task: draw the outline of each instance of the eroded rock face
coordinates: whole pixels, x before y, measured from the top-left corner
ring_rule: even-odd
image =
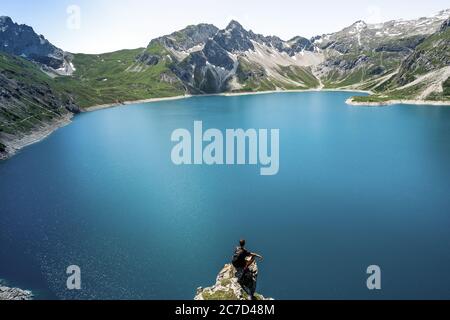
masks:
[[[248,31],[244,29],[242,25],[236,21],[232,20],[229,24],[225,30],[221,30],[215,35],[214,40],[217,44],[228,52],[244,52],[250,50],[255,50],[254,46],[251,40],[252,36]]]
[[[0,286],[0,300],[32,300],[33,296],[32,292],[30,291],[23,290],[16,288],[11,288],[3,286]]]
[[[51,68],[55,69],[65,68],[71,58],[69,54],[51,44],[48,40],[34,32],[33,28],[26,25],[20,25],[13,22],[11,18],[3,16],[0,19],[0,51],[9,54],[23,57],[42,64]]]
[[[249,294],[252,290],[251,286],[256,286],[256,280],[258,272],[258,268],[256,263],[250,268],[255,275],[255,282],[250,281],[243,285],[240,284],[236,274],[237,272],[235,268],[230,264],[225,265],[218,275],[215,286],[204,288],[198,288],[195,300],[249,300]],[[255,300],[272,300],[271,298],[266,298],[259,294],[255,294]]]

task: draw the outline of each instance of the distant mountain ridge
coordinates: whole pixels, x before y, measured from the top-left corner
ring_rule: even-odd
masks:
[[[402,20],[370,25],[361,20],[338,32],[319,36],[309,39],[298,37],[285,41],[275,36],[268,37],[248,31],[237,21],[232,21],[223,31],[210,26],[210,33],[186,46],[184,42],[179,43],[172,35],[159,38],[151,42],[145,52],[154,52],[150,61],[154,64],[161,59],[169,59],[170,64],[169,68],[185,86],[188,92],[197,94],[242,91],[280,90],[315,88],[337,88],[375,90],[385,78],[393,76],[404,60],[413,55],[415,49],[430,36],[439,31],[450,15],[450,10],[445,10],[434,16],[407,21]],[[186,28],[176,33],[181,39],[185,39]],[[189,31],[195,30],[196,26],[190,26]]]
[[[400,20],[377,24],[368,24],[360,20],[338,32],[317,36],[310,39],[298,36],[286,41],[276,36],[265,36],[246,29],[237,21],[232,21],[222,30],[210,24],[192,25],[168,35],[151,40],[147,47],[101,54],[70,54],[55,46],[28,26],[15,24],[9,17],[0,17],[0,79],[3,83],[0,94],[0,156],[13,150],[15,137],[22,137],[43,127],[47,123],[94,105],[112,104],[143,99],[191,94],[205,94],[231,92],[249,92],[287,90],[329,89],[364,90],[374,92],[371,96],[354,98],[358,102],[376,102],[397,99],[450,101],[450,42],[449,26],[450,8],[433,16],[409,21]]]
[[[54,72],[59,75],[67,75],[72,73],[71,59],[72,59],[71,55],[56,47],[47,40],[44,36],[36,34],[32,28],[26,25],[20,25],[13,22],[11,18],[4,16],[0,16],[0,52],[23,57],[41,64],[48,71]]]

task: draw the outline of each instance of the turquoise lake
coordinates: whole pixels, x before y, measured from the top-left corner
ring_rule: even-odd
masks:
[[[238,240],[245,237],[250,249],[266,256],[260,267],[258,293],[278,299],[450,299],[450,107],[396,105],[388,107],[352,107],[344,103],[354,92],[308,92],[303,93],[279,93],[229,97],[213,96],[116,107],[76,116],[71,124],[57,131],[41,142],[28,147],[9,160],[0,162],[0,277],[11,285],[33,290],[42,299],[193,299],[197,288],[212,285],[220,269],[230,260]],[[174,144],[170,140],[172,132],[179,128],[192,129],[195,120],[202,120],[205,128],[280,129],[280,170],[277,176],[261,176],[257,166],[174,166],[170,157]],[[82,291],[66,290],[66,268],[71,265],[81,266]],[[380,265],[382,272],[382,291],[368,291],[366,268],[371,265]]]

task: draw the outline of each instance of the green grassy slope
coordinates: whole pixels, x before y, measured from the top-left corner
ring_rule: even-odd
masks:
[[[55,81],[44,73],[34,64],[22,58],[8,55],[0,53],[0,139],[10,135],[15,135],[18,133],[25,133],[43,124],[52,119],[58,118],[71,110],[76,112],[77,108],[72,99],[64,90],[60,90]],[[2,144],[2,149],[4,149],[4,144]]]
[[[183,85],[170,70],[171,59],[161,59],[155,66],[136,61],[136,57],[141,53],[143,49],[135,49],[97,55],[75,54],[73,62],[76,70],[72,76],[68,76],[53,78],[42,71],[38,65],[22,58],[5,54],[0,54],[0,157],[5,151],[6,147],[11,141],[66,115],[70,112],[77,112],[81,109],[96,105],[114,103],[159,97],[167,97],[185,94],[185,89]]]
[[[71,91],[80,107],[84,108],[100,104],[114,103],[122,101],[145,99],[157,97],[166,97],[184,94],[184,88],[181,82],[176,80],[169,68],[171,62],[163,59],[156,65],[147,65],[136,62],[136,57],[142,52],[142,48],[141,49],[125,50],[98,55],[75,54],[73,63],[76,69],[75,73],[70,77],[61,77],[56,79],[57,85],[62,89]]]
[[[420,77],[432,72],[444,70],[443,68],[450,66],[450,28],[447,27],[432,35],[419,44],[411,54],[399,66],[398,73],[376,88],[375,95],[367,97],[357,97],[353,101],[362,102],[381,102],[391,100],[400,100],[415,99],[435,80],[442,81],[442,92],[434,92],[427,96],[426,100],[450,101],[449,88],[449,78],[440,80],[433,75],[432,79],[425,80],[413,85],[408,85]]]
[[[371,82],[390,73],[397,69],[401,62],[401,57],[397,54],[393,53],[370,51],[365,51],[361,52],[356,52],[343,55],[334,59],[336,65],[346,65],[348,70],[332,70],[321,79],[326,88],[335,89],[350,86],[360,86],[365,83],[369,83],[369,87]]]
[[[316,88],[320,85],[319,81],[311,72],[310,68],[295,66],[279,66],[277,71],[285,80],[283,81],[278,78],[268,76],[263,67],[255,63],[250,62],[246,59],[240,58],[236,74],[238,82],[243,86],[238,92],[250,92],[267,91],[279,89],[290,90],[296,90]]]

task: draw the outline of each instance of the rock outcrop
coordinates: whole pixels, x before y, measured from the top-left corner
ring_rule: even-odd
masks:
[[[256,262],[252,267],[252,272],[255,274],[254,281],[246,282],[246,284],[240,284],[238,279],[236,276],[237,270],[230,264],[225,265],[218,275],[215,285],[207,288],[198,288],[195,300],[237,300],[235,301],[244,300],[249,300],[249,294],[252,290],[251,286],[256,286],[256,280],[258,272],[258,268]],[[274,299],[266,298],[259,294],[255,294],[255,300],[272,300]]]
[[[0,286],[0,301],[13,300],[31,300],[33,299],[33,295],[31,291],[24,290],[16,288],[11,288],[4,286]]]

